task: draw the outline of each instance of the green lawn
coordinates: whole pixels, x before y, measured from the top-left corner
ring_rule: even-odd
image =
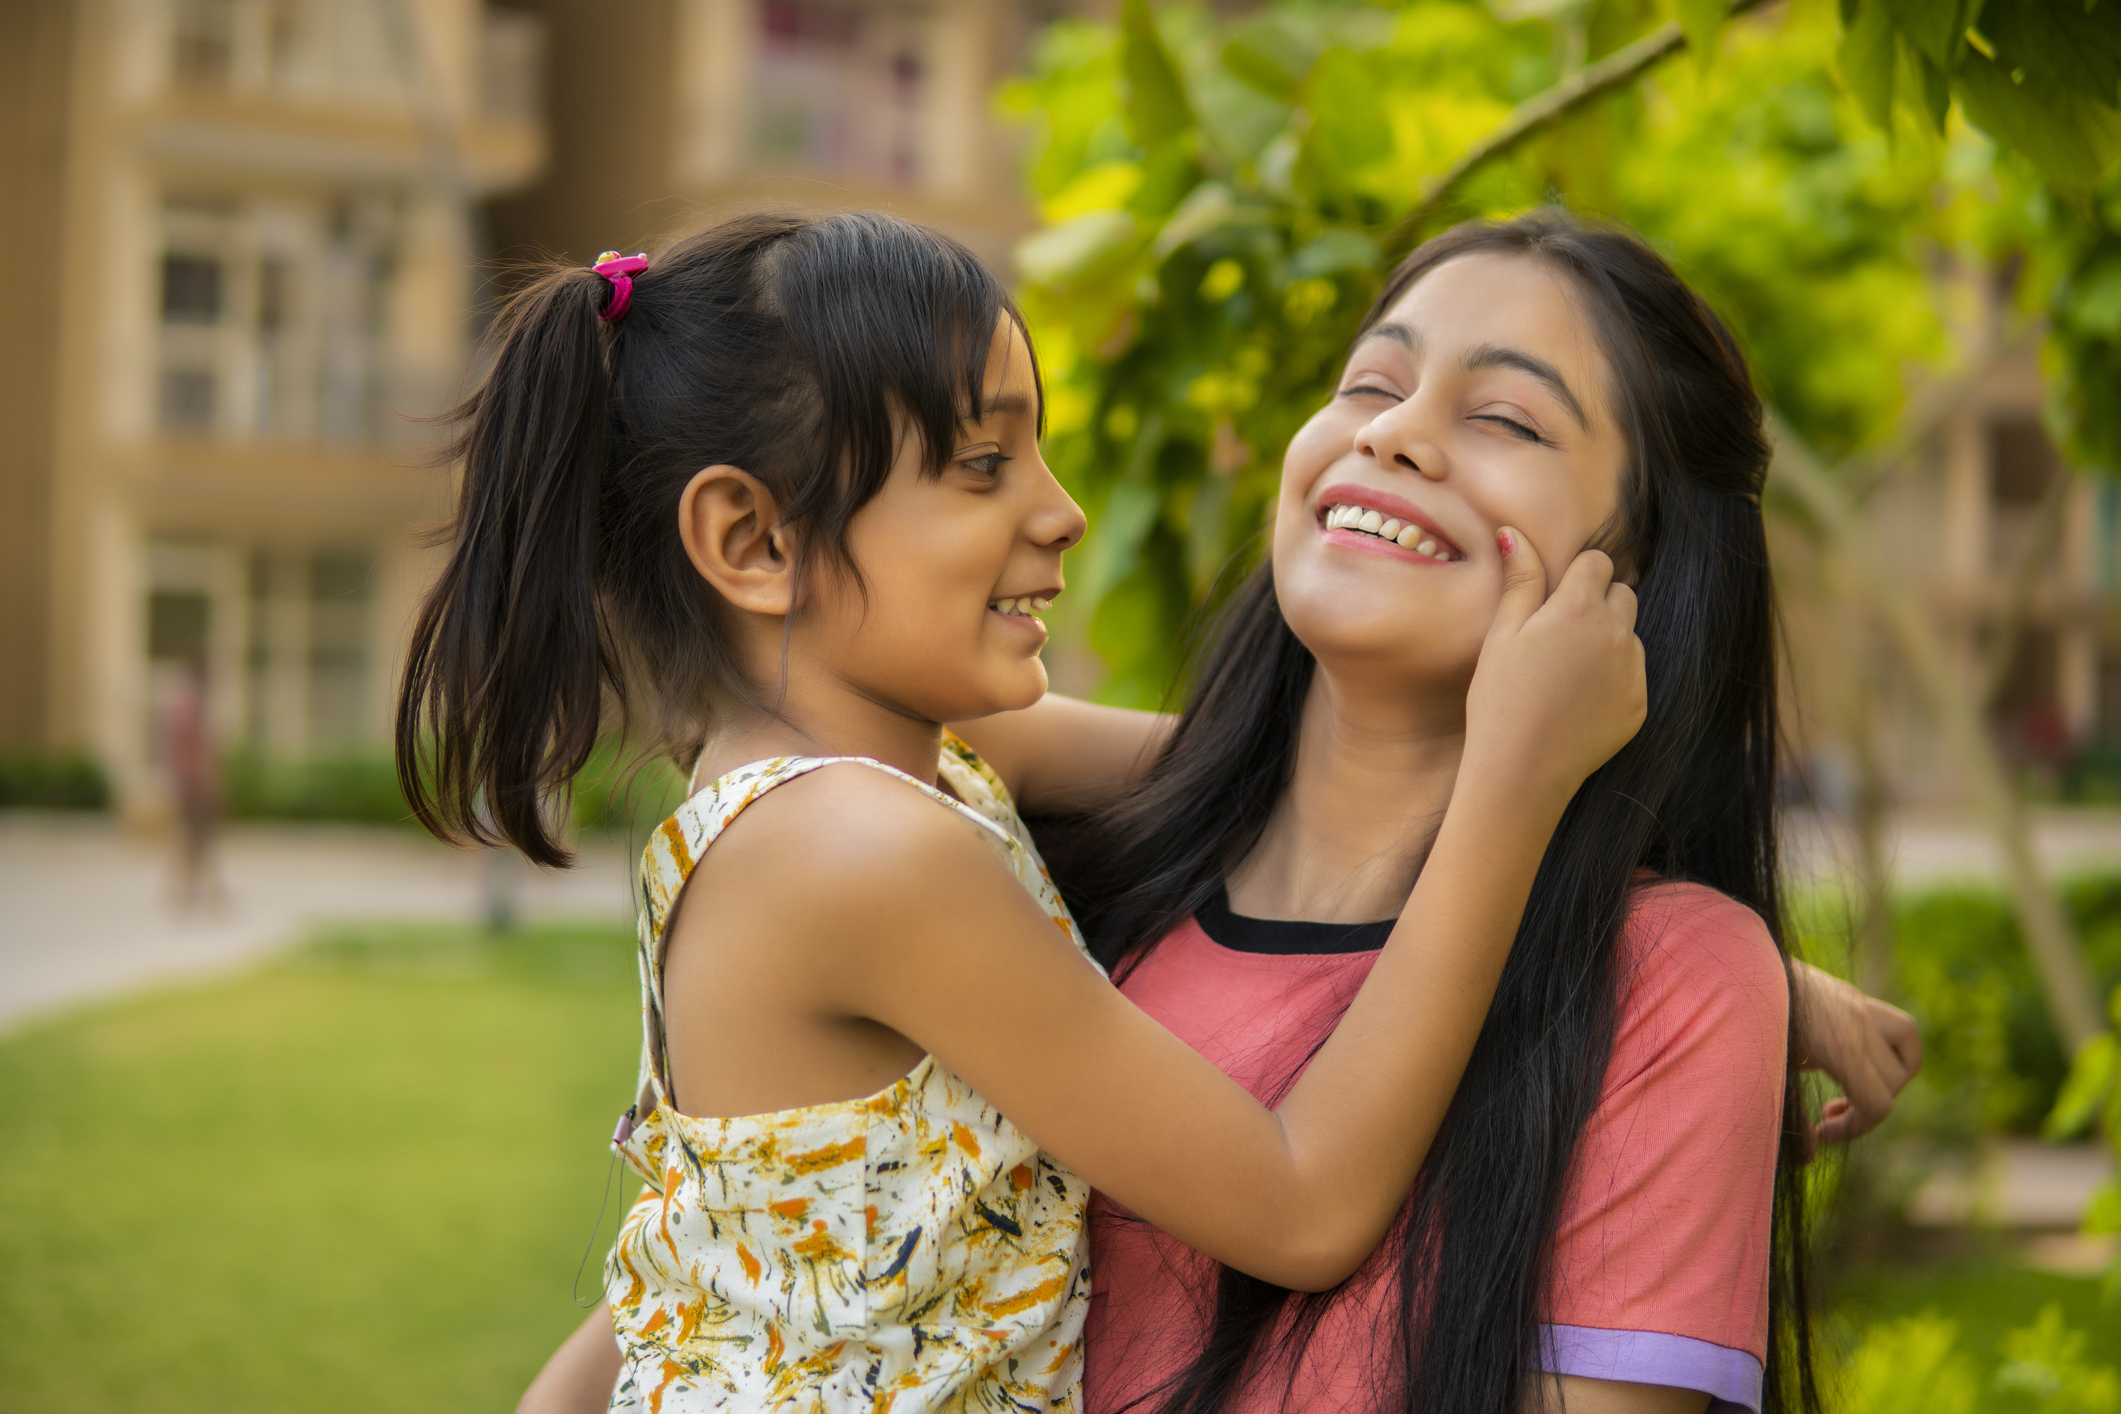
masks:
[[[605,1183],[608,1132],[632,1092],[638,1025],[630,938],[623,930],[542,928],[490,943],[471,931],[405,926],[334,932],[295,959],[233,980],[104,1007],[0,1039],[0,1408],[26,1411],[509,1410],[545,1355],[581,1319],[568,1294]],[[608,1213],[584,1286],[593,1293],[615,1215]],[[635,1189],[615,1182],[614,1206]]]

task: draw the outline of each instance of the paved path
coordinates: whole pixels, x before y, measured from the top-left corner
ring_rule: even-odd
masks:
[[[169,906],[169,845],[129,834],[103,815],[0,812],[0,1031],[73,1003],[178,978],[231,969],[298,940],[312,923],[330,917],[482,919],[485,911],[487,856],[456,852],[407,829],[245,824],[225,831],[220,855],[228,892],[226,907],[186,916]],[[619,846],[587,851],[577,869],[553,874],[512,861],[520,915],[630,918],[629,873]]]
[[[0,813],[0,1031],[72,1003],[171,979],[233,968],[298,940],[314,921],[335,916],[477,919],[483,915],[486,857],[450,851],[410,830],[300,825],[240,825],[225,834],[222,854],[230,902],[220,914],[181,917],[167,905],[168,845],[129,834],[101,815]],[[629,864],[624,848],[609,844],[587,851],[579,868],[555,874],[516,865],[517,894],[524,916],[630,917]],[[1909,814],[1896,822],[1898,875],[1904,884],[1994,873],[1994,850],[1985,836],[1962,818]],[[2041,851],[2050,868],[2121,867],[2121,811],[2046,813],[2035,826]],[[1797,817],[1790,830],[1790,867],[1797,876],[1831,876],[1852,853],[1849,842],[1809,817]]]
[[[1996,877],[2001,856],[1991,836],[1967,815],[1909,811],[1893,820],[1895,878],[1901,885],[1921,885],[1961,878]],[[2098,868],[2121,871],[2121,810],[2039,810],[2032,815],[2035,844],[2044,866],[2055,874]],[[1792,875],[1817,879],[1845,871],[1857,852],[1853,835],[1807,812],[1791,814],[1785,825],[1785,862]]]

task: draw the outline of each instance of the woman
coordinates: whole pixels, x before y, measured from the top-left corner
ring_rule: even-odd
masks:
[[[1407,257],[1374,303],[1335,395],[1288,448],[1269,564],[1237,593],[1185,713],[1139,782],[1057,838],[1050,855],[1093,944],[1134,1000],[1263,1096],[1287,1085],[1352,992],[1415,876],[1454,779],[1466,687],[1498,594],[1493,527],[1521,526],[1550,567],[1598,545],[1637,588],[1651,695],[1646,726],[1579,794],[1550,847],[1487,1027],[1399,1228],[1364,1271],[1335,1293],[1297,1297],[1205,1262],[1107,1205],[1096,1216],[1087,1396],[1091,1409],[1515,1411],[1559,1388],[1571,1410],[1799,1409],[1814,1404],[1805,1324],[1798,1169],[1809,1135],[1794,1081],[1773,805],[1777,740],[1772,589],[1758,498],[1770,456],[1758,400],[1733,339],[1661,259],[1631,236],[1550,214],[1451,230]],[[1889,1008],[1834,992],[1829,1009],[1858,1031],[1834,1068],[1864,1107],[1831,1106],[1822,1135],[1857,1133],[1920,1061],[1911,1023]],[[1030,811],[1092,781],[1040,768],[1059,759],[1126,761],[1117,724],[1095,749],[1061,747],[1067,708],[1047,705],[964,729],[1006,779],[1017,773]]]

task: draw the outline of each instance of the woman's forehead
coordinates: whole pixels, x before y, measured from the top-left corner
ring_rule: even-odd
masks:
[[[1551,263],[1528,254],[1477,251],[1451,257],[1415,280],[1364,337],[1388,337],[1420,353],[1433,351],[1457,354],[1474,347],[1519,348],[1571,375],[1570,381],[1601,396],[1610,385],[1608,361],[1583,294],[1569,275]]]

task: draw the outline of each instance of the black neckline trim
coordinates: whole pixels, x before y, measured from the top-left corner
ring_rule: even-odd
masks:
[[[1233,951],[1272,955],[1329,955],[1374,952],[1383,947],[1397,919],[1343,925],[1311,921],[1258,919],[1235,914],[1229,908],[1226,885],[1219,884],[1213,896],[1196,912],[1195,921],[1212,941]]]

